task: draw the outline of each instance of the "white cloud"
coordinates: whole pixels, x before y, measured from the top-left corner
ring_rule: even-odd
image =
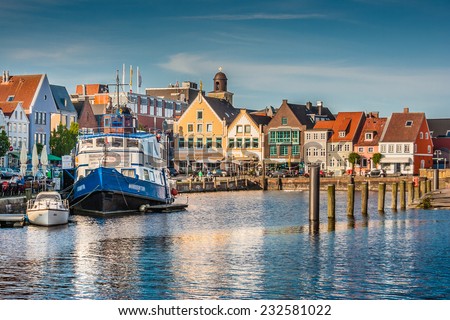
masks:
[[[213,15],[191,16],[185,16],[184,19],[193,19],[218,20],[233,21],[256,20],[294,20],[317,19],[321,19],[326,18],[326,15],[313,13],[307,14],[275,14],[257,13],[252,14],[248,14],[234,15],[229,14]]]

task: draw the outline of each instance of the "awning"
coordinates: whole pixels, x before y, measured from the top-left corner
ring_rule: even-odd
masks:
[[[12,151],[8,153],[9,155],[15,158],[20,158],[20,152],[16,151]]]
[[[61,157],[56,156],[51,154],[48,155],[48,160],[51,161],[60,161],[62,160]]]
[[[382,158],[380,161],[380,163],[410,163],[410,158],[400,157],[388,157],[386,158]]]

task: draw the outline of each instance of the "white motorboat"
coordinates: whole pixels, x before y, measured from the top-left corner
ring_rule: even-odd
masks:
[[[69,213],[69,205],[68,200],[62,199],[59,193],[55,191],[44,191],[46,192],[41,192],[37,195],[36,199],[32,199],[28,201],[27,206],[27,214],[29,222],[36,225],[47,226],[59,225],[68,223]]]

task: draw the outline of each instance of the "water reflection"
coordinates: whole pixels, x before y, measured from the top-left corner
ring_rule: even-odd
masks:
[[[326,203],[321,205],[321,221],[310,224],[308,217],[308,196],[300,192],[240,192],[234,193],[196,194],[190,196],[190,206],[188,211],[170,214],[149,214],[107,219],[74,216],[75,222],[60,228],[44,228],[29,226],[22,229],[0,229],[0,298],[5,299],[342,299],[450,299],[450,237],[448,233],[450,218],[448,211],[431,211],[411,210],[394,213],[387,209],[383,215],[377,214],[376,198],[369,202],[369,214],[365,216],[355,214],[354,218],[347,218],[345,198],[337,196],[337,218],[331,222],[326,215]],[[355,213],[359,204],[355,202]]]

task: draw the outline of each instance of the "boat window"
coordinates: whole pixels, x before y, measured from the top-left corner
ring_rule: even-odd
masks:
[[[155,182],[155,179],[154,172],[152,171],[149,172],[150,176],[150,181]]]
[[[122,175],[133,178],[135,178],[135,169],[122,169],[121,171]]]
[[[112,143],[112,147],[123,147],[123,139],[121,138],[113,138]]]
[[[110,127],[110,118],[109,117],[105,117],[104,120],[104,127]]]
[[[144,179],[146,180],[150,180],[149,173],[149,171],[148,170],[144,170]]]
[[[99,147],[103,147],[105,144],[105,138],[97,138],[96,141],[96,146]]]
[[[89,140],[84,140],[82,143],[82,148],[92,148],[93,146],[93,140],[91,139],[87,139]]]
[[[138,147],[139,143],[138,144],[138,140],[134,139],[127,139],[127,147]]]
[[[85,173],[86,176],[90,174],[93,170],[91,169],[87,169],[86,168]]]

